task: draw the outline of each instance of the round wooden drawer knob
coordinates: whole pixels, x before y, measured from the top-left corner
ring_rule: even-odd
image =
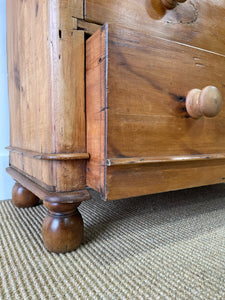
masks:
[[[181,3],[185,2],[187,0],[161,0],[166,9],[172,9],[176,7],[178,2]]]
[[[201,116],[210,117],[215,117],[220,112],[222,108],[222,104],[223,100],[222,95],[218,89],[216,87],[212,86],[208,86],[203,89],[204,90],[195,89],[191,90],[188,94],[186,98],[186,108],[188,113],[192,118],[196,118],[197,119],[203,117]]]

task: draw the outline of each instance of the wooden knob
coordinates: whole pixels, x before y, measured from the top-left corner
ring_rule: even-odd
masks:
[[[222,104],[223,100],[222,95],[218,89],[216,87],[212,86],[208,86],[203,89],[204,90],[195,89],[191,90],[188,94],[186,98],[186,108],[188,113],[192,118],[196,118],[197,119],[203,117],[201,116],[210,117],[215,117],[220,112],[222,108]]]
[[[181,3],[185,2],[187,0],[161,0],[166,9],[172,9],[176,7],[178,2]]]

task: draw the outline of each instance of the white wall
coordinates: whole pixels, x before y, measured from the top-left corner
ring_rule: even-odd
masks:
[[[2,200],[11,198],[11,192],[14,182],[6,172],[5,169],[8,165],[8,151],[4,148],[9,145],[9,122],[8,101],[8,97],[7,74],[7,65],[6,42],[6,0],[0,0],[0,200]]]

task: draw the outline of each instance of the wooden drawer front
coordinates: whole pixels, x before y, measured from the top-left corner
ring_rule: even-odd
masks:
[[[188,44],[208,50],[225,54],[224,24],[225,14],[225,2],[212,0],[188,0],[184,3],[180,3],[177,7],[171,10],[166,10],[162,4],[162,0],[125,0],[127,1],[115,0],[108,1],[102,0],[86,0],[85,18],[89,21],[103,24],[108,22],[120,25],[124,27],[131,28],[135,30]]]
[[[167,163],[172,160],[184,160],[189,161],[206,158],[224,158],[225,140],[225,107],[215,118],[207,118],[193,119],[186,112],[186,96],[190,90],[197,88],[201,89],[206,86],[214,85],[225,95],[225,56],[141,33],[132,30],[110,25],[106,25],[87,41],[87,150],[92,155],[88,166],[88,171],[95,179],[95,184],[98,185],[103,194],[107,194],[106,187],[111,176],[111,171],[107,170],[110,166],[124,164],[129,165],[142,162],[152,162]]]

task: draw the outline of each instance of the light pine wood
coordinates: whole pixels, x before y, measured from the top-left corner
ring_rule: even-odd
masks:
[[[84,5],[85,1],[83,0],[64,0],[59,2],[62,6],[63,8],[63,4],[65,6],[64,2],[65,4],[66,2],[67,8],[68,6],[69,18],[72,14],[73,17],[83,19]],[[70,4],[67,4],[68,3]]]
[[[77,21],[77,28],[82,30],[89,35],[91,35],[95,33],[95,32],[102,26],[94,23],[85,22],[87,21],[79,19]]]
[[[87,136],[87,145],[90,158],[86,172],[96,179],[88,182],[90,186],[100,191],[105,199],[115,199],[140,195],[144,193],[151,193],[151,189],[147,184],[145,189],[140,182],[142,173],[140,163],[143,158],[142,165],[151,163],[155,160],[164,164],[164,169],[174,168],[168,158],[185,158],[194,167],[189,168],[186,174],[190,179],[186,187],[208,184],[211,179],[211,174],[205,175],[199,182],[193,174],[197,171],[198,177],[201,172],[200,163],[205,164],[203,160],[223,159],[225,143],[224,137],[225,119],[225,112],[224,108],[218,116],[212,119],[204,118],[197,120],[192,119],[187,113],[185,105],[187,92],[198,83],[202,88],[210,83],[217,85],[223,94],[225,93],[224,76],[225,56],[162,39],[110,24],[107,28],[106,25],[87,41],[87,91],[87,107],[92,107],[87,114],[87,124],[92,129]],[[127,168],[130,173],[127,178],[118,175],[122,168],[118,162],[125,162]],[[172,185],[167,189],[160,181],[156,188],[160,191],[172,189]],[[180,185],[185,188],[185,177],[173,186],[176,190]],[[160,173],[163,179],[169,177],[169,171],[164,171],[162,167]],[[118,181],[114,178],[114,174],[119,177],[120,184],[123,188],[123,194],[119,192]],[[101,65],[103,61],[107,63],[106,70],[101,72]],[[212,182],[223,182],[221,175]],[[152,172],[145,174],[146,180],[151,178]],[[139,163],[138,172],[136,172],[135,162],[133,158]],[[99,121],[102,114],[107,123]],[[106,154],[104,158],[101,150],[106,148]],[[105,138],[98,134],[96,132],[105,133]],[[100,171],[99,176],[95,176],[96,170]],[[101,176],[105,178],[105,182],[99,180]],[[176,173],[181,177],[181,166],[180,171]],[[156,171],[159,165],[154,164]],[[104,139],[105,145],[100,147]],[[108,162],[116,162],[116,166],[110,163]],[[210,168],[204,168],[208,173]],[[134,192],[136,186],[139,192]],[[101,90],[106,87],[105,93]],[[95,160],[96,156],[102,159]],[[105,98],[99,103],[100,98]],[[160,159],[164,156],[164,161]],[[118,187],[118,196],[116,193]]]
[[[37,6],[35,1],[22,2],[9,0],[7,3],[7,42],[9,101],[10,113],[10,142],[11,146],[25,149],[48,152],[50,151],[53,143],[53,139],[51,119],[51,95],[50,89],[51,85],[50,80],[50,58],[48,54],[48,46],[46,42],[48,38],[48,20],[46,19],[48,7],[46,2],[40,2]],[[47,185],[52,186],[54,185],[51,173],[51,165],[47,162],[41,163],[41,169],[36,161],[24,161],[22,155],[10,154],[10,164],[15,166],[34,176]],[[46,131],[48,137],[46,140]]]
[[[107,168],[107,193],[103,197],[108,200],[112,200],[143,195],[188,188],[206,185],[210,185],[225,182],[225,160],[216,161],[208,159],[204,162],[179,162],[156,164],[134,165],[129,165],[121,167],[111,167]]]
[[[198,84],[199,87],[204,87],[210,84],[217,85],[222,94],[225,94],[224,77],[225,57],[162,39],[149,36],[109,24],[107,91],[107,105],[102,108],[108,119],[107,132],[107,158],[124,157],[147,157],[152,156],[183,155],[211,153],[224,153],[225,141],[224,137],[225,119],[225,109],[216,117],[212,119],[203,118],[198,120],[191,119],[186,111],[185,100],[187,93]],[[95,56],[97,61],[105,58],[104,51],[102,57]],[[104,85],[99,77],[99,87]],[[91,101],[95,103],[95,98]]]
[[[96,34],[87,40],[86,47],[86,107],[87,129],[87,152],[92,154],[87,164],[86,180],[88,186],[94,188],[103,194],[105,193],[106,179],[105,168],[106,152],[106,137],[107,133],[106,128],[107,120],[106,115],[107,105],[106,101],[107,77],[107,67],[108,63],[107,58],[107,46],[106,44],[108,31],[107,30],[108,26],[107,24],[96,32]]]
[[[220,91],[225,95],[224,77],[225,57],[162,39],[149,36],[130,30],[115,26],[109,26],[108,57],[109,64],[108,68],[107,107],[108,105],[107,152],[107,158],[120,157],[153,156],[162,155],[182,155],[212,153],[224,153],[225,142],[224,131],[220,128],[225,128],[225,112],[224,108],[216,118],[210,120],[202,119],[197,121],[189,118],[185,108],[185,98],[189,91],[198,84],[200,88],[209,85],[217,85]]]
[[[161,1],[167,10],[168,9],[174,9],[177,5],[179,3],[183,3],[187,0],[176,0],[178,1],[174,0],[161,0]]]
[[[5,148],[11,152],[17,153],[31,158],[43,160],[70,160],[89,159],[89,154],[87,153],[60,153],[56,154],[52,153],[41,153],[41,154],[37,152],[24,150],[19,148],[7,147]]]
[[[195,89],[191,90],[188,94],[186,100],[186,106],[188,114],[193,118],[197,119],[204,116],[207,117],[214,117],[218,115],[221,110],[223,102],[223,98],[220,92],[217,88],[212,86],[207,86],[209,87],[205,87],[203,90]]]
[[[77,18],[83,18],[83,0],[24,1],[16,0],[7,0],[7,37],[10,113],[11,136],[10,141],[10,167],[6,170],[17,182],[13,190],[13,200],[16,205],[22,207],[35,204],[38,198],[42,199],[48,211],[43,223],[43,238],[46,248],[51,252],[62,253],[74,250],[80,245],[83,235],[83,220],[76,207],[83,201],[91,198],[86,188],[85,167],[89,156],[86,150],[85,92],[84,88],[85,84],[85,32],[78,29]]]
[[[99,191],[105,201],[216,183],[225,182],[225,109],[222,105],[222,97],[225,93],[224,71],[225,67],[225,50],[224,29],[225,7],[222,1],[206,0],[128,0],[124,1],[84,0],[23,1],[17,0],[7,0],[7,39],[11,135],[10,140],[10,166],[7,170],[16,182],[13,191],[13,201],[18,206],[25,207],[37,204],[40,198],[49,211],[44,219],[42,233],[46,248],[51,252],[62,253],[74,250],[81,244],[83,235],[83,220],[77,208],[81,202],[90,199],[86,185]],[[109,21],[110,25],[99,26]]]
[[[166,9],[174,9],[177,5],[177,1],[175,0],[161,0],[162,3]]]
[[[78,18],[83,19],[84,5],[84,0],[53,0],[51,1],[47,1],[48,3],[49,11],[51,14],[47,16],[50,17],[49,21],[52,22],[52,20],[57,27],[55,28],[68,31],[71,31],[71,28],[76,29],[77,19]],[[30,1],[34,2],[36,1],[32,0]],[[39,0],[39,3],[43,1]]]
[[[85,19],[91,22],[102,24],[106,22],[119,25],[125,27],[130,28],[136,31],[161,37],[215,52],[225,54],[224,24],[225,12],[225,8],[224,1],[206,0],[191,0],[181,3],[171,10],[167,10],[164,6],[161,0],[125,0],[127,1],[115,0],[108,1],[102,0],[86,0]]]
[[[10,165],[37,180],[41,185],[57,191],[69,191],[85,188],[85,161],[68,160],[66,155],[70,156],[74,153],[86,153],[85,122],[84,65],[84,32],[77,30],[77,17],[83,18],[83,1],[79,0],[59,1],[30,1],[8,0],[7,5],[7,37],[8,59],[9,89],[11,133],[10,145],[12,150],[21,149],[25,152],[20,153],[10,152]],[[34,151],[40,158],[47,153],[61,156],[61,161],[51,159],[39,161],[35,158],[25,156],[30,151]]]
[[[46,1],[36,7],[36,2],[32,1],[27,2],[15,1],[7,1],[7,34],[8,66],[9,88],[9,93],[11,121],[11,147],[15,146],[26,149],[49,152],[52,146],[53,140],[51,121],[51,108],[50,97],[51,89],[50,58],[48,54],[48,46],[46,42],[48,37],[48,26],[46,16],[48,8]],[[46,131],[48,127],[48,140],[44,138]],[[45,104],[45,108],[44,113],[39,109]]]
[[[201,161],[210,160],[225,160],[225,153],[221,153],[219,154],[212,154],[192,155],[187,156],[189,155],[184,156],[180,155],[174,156],[166,156],[146,157],[133,157],[125,158],[127,157],[121,158],[108,158],[106,161],[106,165],[110,167],[111,166],[135,165],[144,164],[151,164],[164,163],[185,162]]]

